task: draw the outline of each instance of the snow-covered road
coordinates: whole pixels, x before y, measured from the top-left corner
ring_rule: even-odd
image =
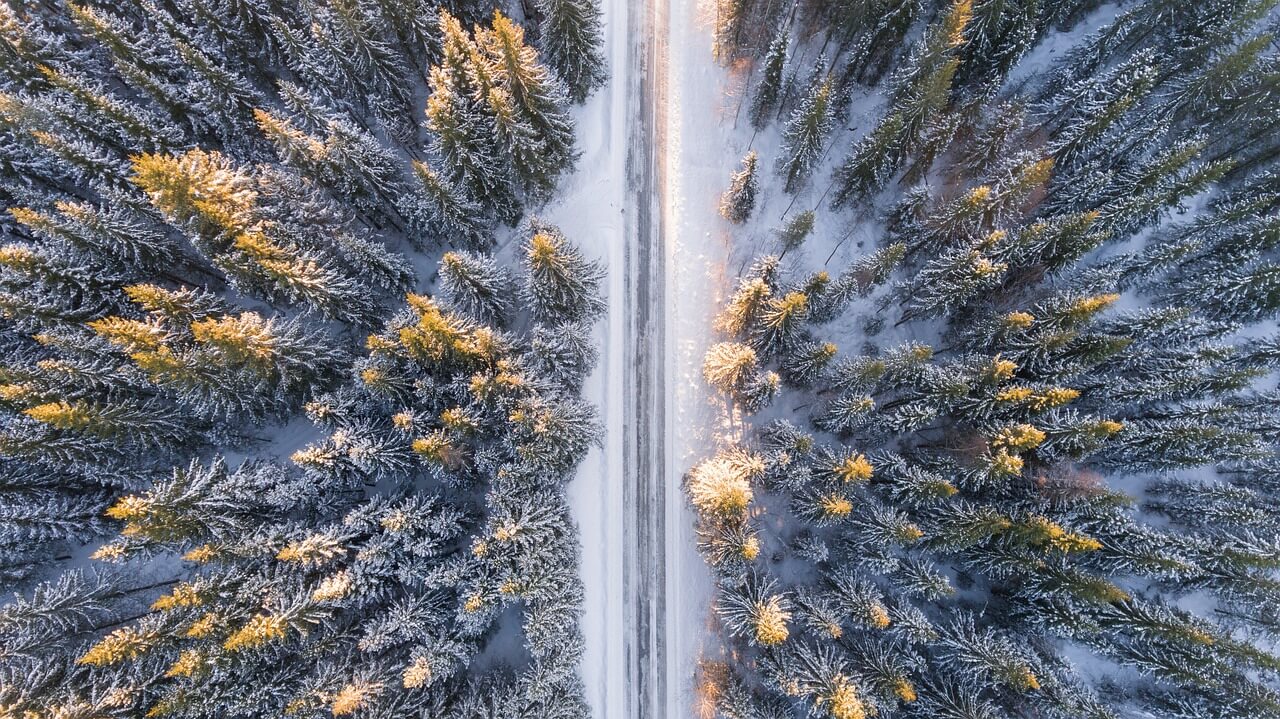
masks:
[[[714,59],[712,36],[715,3],[710,0],[656,0],[667,6],[667,48],[662,141],[659,149],[665,170],[662,181],[666,303],[664,310],[666,407],[665,564],[667,675],[665,705],[652,716],[684,719],[698,716],[694,677],[699,658],[717,658],[716,633],[709,627],[713,588],[710,574],[697,551],[694,513],[684,496],[679,482],[691,466],[710,453],[726,430],[719,407],[711,399],[701,375],[702,360],[713,339],[713,319],[731,281],[727,268],[731,245],[729,226],[717,213],[718,199],[740,157],[744,140],[733,131],[735,104],[730,73]]]
[[[606,428],[605,446],[585,460],[569,493],[583,542],[582,572],[586,593],[583,623],[587,644],[582,674],[596,719],[688,717],[693,714],[692,676],[703,647],[712,583],[696,551],[692,515],[681,494],[680,477],[708,446],[715,429],[699,375],[701,357],[711,336],[710,321],[723,290],[727,239],[715,208],[720,187],[735,161],[720,106],[725,73],[712,59],[710,25],[696,0],[603,0],[611,80],[578,114],[582,157],[577,172],[545,216],[608,264],[609,311],[597,334],[602,360],[586,386],[586,395],[600,407]]]

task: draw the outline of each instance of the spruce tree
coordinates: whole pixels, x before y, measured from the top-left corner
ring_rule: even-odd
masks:
[[[601,11],[595,0],[538,0],[537,6],[542,16],[540,27],[541,47],[548,63],[568,89],[570,98],[577,103],[583,102],[590,93],[606,81],[606,64],[602,51]]]
[[[834,123],[834,107],[833,88],[830,80],[815,76],[814,81],[793,113],[785,131],[782,151],[777,164],[779,174],[785,178],[785,191],[795,193],[809,176],[822,154],[824,142]]]
[[[402,201],[403,212],[435,239],[446,244],[452,244],[456,239],[460,245],[476,249],[487,248],[491,242],[490,229],[484,221],[479,204],[437,172],[428,163],[414,161],[412,166],[417,184],[416,192],[406,196]]]
[[[408,243],[432,262],[448,247],[488,248],[495,216],[515,223],[524,201],[544,201],[575,155],[565,95],[512,22],[476,1],[446,3],[459,22],[428,0],[305,3],[195,1],[110,9],[76,3],[0,10],[0,193],[8,235],[0,257],[0,574],[24,596],[0,609],[1,671],[32,678],[1,690],[6,712],[159,715],[480,711],[581,716],[587,710],[577,673],[582,637],[576,618],[582,595],[563,486],[598,434],[594,410],[577,396],[596,359],[591,321],[600,308],[598,267],[581,259],[559,235],[531,281],[555,312],[511,302],[518,290],[497,261],[461,250],[446,255],[436,283],[441,301],[414,294],[400,313],[389,306],[414,284],[414,265],[395,250]],[[480,657],[508,618],[523,630],[531,662],[480,687]],[[601,81],[598,10],[564,5],[580,46],[582,93]],[[258,459],[278,455],[303,412],[320,433],[282,462]],[[131,567],[97,581],[66,567],[85,561]],[[436,82],[425,133],[410,119]],[[237,470],[216,458],[247,457]]]
[[[470,197],[506,222],[513,221],[516,211],[516,202],[509,168],[502,164],[491,146],[491,140],[496,134],[492,119],[450,83],[450,76],[439,67],[433,69],[431,77],[432,94],[427,107],[427,125],[433,134],[434,150],[439,156],[448,181],[463,188]]]
[[[763,130],[774,115],[783,92],[783,80],[790,37],[790,29],[783,24],[778,30],[768,49],[763,61],[762,75],[751,102],[750,115],[752,126],[757,130]]]
[[[780,257],[791,251],[800,247],[813,231],[816,215],[815,211],[807,210],[797,214],[777,231],[777,237],[782,249]]]
[[[736,224],[741,224],[748,219],[755,206],[758,183],[756,175],[757,154],[750,150],[741,162],[741,169],[732,175],[730,186],[721,198],[720,205],[720,214],[726,219]]]
[[[512,309],[511,297],[508,292],[514,280],[489,257],[462,252],[449,252],[441,259],[440,272],[442,290],[451,303],[460,310],[480,322],[503,325]]]
[[[602,311],[604,304],[599,291],[604,272],[599,264],[588,260],[553,226],[534,220],[530,226],[531,235],[524,247],[524,265],[526,272],[526,282],[523,298],[530,303],[534,317],[542,321],[554,323],[592,319]]]
[[[515,170],[525,191],[542,198],[550,192],[558,175],[571,169],[576,157],[573,134],[573,123],[567,112],[563,86],[538,61],[536,51],[524,43],[524,33],[521,27],[500,13],[495,13],[491,30],[478,30],[476,42],[491,64],[494,83],[505,90],[510,99],[510,110],[530,128],[530,140],[537,143],[531,147],[523,147],[518,135],[510,135],[514,141],[509,150],[513,157],[524,156],[527,162],[516,163]]]
[[[1275,595],[1269,580],[1206,578],[1228,567],[1238,570],[1259,558],[1257,541],[1213,540],[1235,530],[1269,532],[1273,517],[1265,502],[1275,399],[1255,383],[1271,373],[1270,342],[1240,339],[1273,318],[1266,281],[1275,247],[1269,221],[1274,173],[1253,174],[1256,158],[1273,155],[1261,125],[1248,123],[1251,148],[1239,143],[1232,113],[1202,83],[1213,73],[1242,98],[1255,95],[1241,73],[1258,62],[1260,6],[1243,3],[1187,10],[1165,2],[1136,5],[1079,42],[1051,79],[1018,61],[1039,38],[1088,16],[1091,7],[949,2],[921,29],[907,4],[846,2],[803,5],[800,19],[847,55],[836,77],[842,93],[890,68],[885,119],[871,126],[832,179],[833,206],[863,206],[858,222],[884,223],[883,248],[831,277],[790,254],[756,260],[724,303],[703,371],[710,388],[732,393],[747,384],[772,404],[733,397],[744,431],[731,454],[720,452],[695,465],[686,485],[699,522],[699,545],[732,612],[722,631],[732,650],[718,708],[731,716],[799,698],[817,715],[864,716],[908,705],[925,714],[977,716],[994,711],[1047,711],[1067,716],[1183,712],[1228,717],[1236,701],[1211,696],[1195,666],[1218,666],[1234,698],[1274,690],[1245,668],[1273,662],[1220,637],[1217,624],[1275,627],[1257,614],[1224,608]],[[1031,639],[1044,635],[1090,643],[1090,650],[1135,667],[1123,698],[1063,668],[1057,651]],[[762,645],[750,622],[765,597],[741,600],[756,585],[790,598],[788,634],[777,646]],[[960,566],[980,596],[999,596],[1008,613],[974,615],[954,606],[948,572]],[[890,350],[878,346],[887,316],[899,321],[892,334],[941,336],[937,350],[913,341]],[[1209,585],[1218,611],[1168,611]],[[901,38],[919,27],[924,35],[908,55],[901,52]],[[992,90],[1012,69],[1020,78],[996,99]],[[751,473],[733,459],[754,452],[762,461]],[[797,238],[827,231],[796,219]],[[859,346],[861,354],[838,359],[836,346]],[[1206,102],[1216,105],[1213,124],[1198,115]],[[765,379],[775,369],[785,386],[770,390]],[[1194,467],[1195,481],[1167,474]],[[823,433],[813,436],[797,427],[807,421]]]
[[[839,208],[873,194],[886,184],[899,165],[903,146],[902,134],[904,119],[902,115],[895,113],[887,117],[870,133],[856,144],[848,157],[837,170],[834,179],[838,189],[832,199],[832,207]]]

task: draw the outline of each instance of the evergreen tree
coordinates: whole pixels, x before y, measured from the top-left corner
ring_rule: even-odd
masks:
[[[548,327],[543,325],[535,328],[532,340],[532,351],[544,367],[548,375],[570,389],[579,389],[588,374],[595,364],[598,354],[590,327],[585,321]]]
[[[1091,146],[1099,140],[1125,116],[1153,87],[1160,71],[1153,52],[1144,52],[1137,55],[1101,77],[1081,83],[1080,87],[1067,88],[1051,105],[1053,115],[1061,118],[1055,138],[1049,147],[1051,154],[1062,164],[1078,163],[1082,156],[1086,156]]]
[[[784,142],[778,164],[778,173],[786,178],[785,190],[790,193],[796,192],[802,183],[807,179],[823,153],[823,144],[834,123],[834,107],[833,88],[830,80],[815,76],[804,97],[793,113],[784,134]]]
[[[703,375],[707,382],[720,391],[731,394],[740,391],[754,375],[758,366],[756,353],[750,346],[736,343],[718,343],[709,349],[704,360]]]
[[[866,197],[882,188],[896,170],[901,160],[904,117],[896,113],[890,115],[871,132],[855,145],[849,156],[836,172],[834,180],[838,188],[832,200],[832,207],[838,208]]]
[[[577,249],[571,246],[557,228],[535,220],[531,224],[531,236],[524,248],[526,279],[523,298],[530,304],[534,317],[542,321],[562,322],[592,319],[604,309],[604,303],[599,294],[599,287],[604,272],[599,264],[586,260]]]
[[[427,125],[433,134],[434,150],[440,157],[448,181],[463,188],[468,195],[506,222],[514,220],[516,203],[509,169],[500,162],[491,145],[491,138],[496,136],[493,120],[451,85],[449,76],[442,68],[433,68],[431,79],[431,95],[427,108]]]
[[[752,16],[753,3],[749,0],[717,0],[714,9],[715,15],[714,38],[717,57],[731,58],[739,51],[746,39],[747,28]]]
[[[1255,322],[1272,317],[1280,306],[1280,285],[1275,284],[1280,278],[1280,267],[1268,264],[1254,267],[1237,269],[1224,269],[1214,276],[1207,276],[1188,286],[1175,289],[1171,292],[1171,299],[1184,301],[1192,297],[1215,297],[1220,301],[1207,306],[1203,310],[1210,318],[1234,322]]]
[[[805,293],[797,291],[766,301],[760,311],[759,320],[752,337],[753,344],[760,353],[769,357],[786,352],[800,339],[809,310],[809,297]]]
[[[972,247],[947,252],[921,269],[911,285],[903,287],[902,292],[908,306],[903,315],[904,320],[939,314],[953,310],[972,300],[980,293],[998,285],[1008,267],[1005,263],[993,262],[991,258],[1005,240],[1004,231],[995,231]]]
[[[7,236],[0,259],[0,573],[23,597],[0,608],[0,674],[23,678],[0,689],[3,713],[156,716],[395,713],[585,716],[575,531],[563,489],[573,469],[600,435],[594,409],[577,396],[597,357],[591,321],[599,311],[601,269],[584,259],[551,227],[528,260],[533,301],[514,303],[509,273],[494,258],[429,246],[489,247],[494,217],[515,223],[525,201],[544,201],[575,157],[565,92],[526,44],[520,27],[500,14],[470,35],[462,29],[492,13],[488,3],[411,0],[309,2],[187,0],[116,7],[44,4],[0,9],[0,193]],[[547,22],[563,40],[557,70],[574,73],[579,98],[604,80],[597,7],[561,2]],[[440,303],[417,294],[395,315],[382,304],[413,286],[415,264],[390,248],[407,243],[440,263]],[[522,632],[529,663],[492,676],[482,662],[500,624]],[[321,433],[282,464],[262,461],[298,430],[302,410]],[[92,563],[128,563],[100,580],[65,568],[89,555]],[[431,88],[425,136],[409,119]],[[353,334],[378,328],[357,351]],[[218,457],[248,457],[237,470]]]
[[[962,71],[965,75],[990,78],[1004,76],[1037,41],[1043,27],[1041,16],[1046,12],[1038,2],[1021,0],[987,0],[973,3],[971,20],[965,28],[968,42],[966,65]]]
[[[780,26],[765,55],[762,70],[762,76],[752,99],[750,115],[752,125],[757,131],[765,128],[774,114],[781,99],[790,33],[789,28],[784,25]]]
[[[464,246],[474,248],[487,248],[491,242],[489,228],[483,220],[480,206],[426,163],[413,161],[413,169],[419,192],[404,199],[405,212],[420,226],[450,244],[456,236]]]
[[[741,224],[747,220],[754,208],[758,189],[758,180],[756,176],[757,154],[751,150],[742,160],[740,170],[732,175],[729,189],[722,196],[720,203],[720,214],[726,219],[736,224]]]
[[[699,548],[715,572],[729,677],[706,680],[725,716],[761,716],[769,701],[803,702],[813,715],[857,717],[896,711],[945,717],[1035,712],[1067,717],[1137,713],[1233,716],[1241,705],[1266,715],[1275,688],[1252,669],[1274,661],[1220,632],[1274,631],[1275,621],[1239,607],[1278,596],[1270,578],[1271,490],[1275,396],[1257,383],[1274,370],[1269,341],[1242,340],[1273,319],[1266,278],[1274,258],[1274,172],[1253,174],[1258,157],[1274,158],[1263,125],[1250,120],[1241,145],[1227,99],[1204,84],[1211,74],[1248,105],[1256,90],[1244,77],[1259,65],[1263,6],[1245,2],[1190,9],[1159,1],[1126,9],[1088,38],[1054,37],[1074,46],[1054,79],[1019,61],[1036,42],[1095,12],[1089,3],[948,2],[939,10],[907,56],[901,45],[930,11],[919,4],[857,1],[801,4],[801,24],[822,36],[808,50],[836,45],[843,60],[832,81],[841,97],[890,69],[885,117],[858,141],[832,180],[833,207],[857,206],[876,196],[886,236],[880,250],[831,277],[786,253],[824,228],[798,214],[781,234],[784,258],[758,258],[724,302],[703,367],[705,381],[734,400],[736,444],[697,463],[685,482],[698,521]],[[1087,644],[1089,652],[1135,667],[1135,678],[1118,694],[1070,672],[1046,637]],[[874,340],[892,315],[900,333],[922,318],[942,337],[937,350],[913,341],[885,351]],[[953,604],[953,570],[982,602],[997,597],[1004,610],[973,615]],[[758,628],[784,595],[787,633],[775,644],[762,643]],[[854,303],[896,276],[895,291],[876,293],[876,303]],[[1211,597],[1195,611],[1178,611],[1192,594]],[[836,360],[837,346],[851,344],[862,354]],[[821,436],[799,430],[805,415]],[[1168,474],[1194,467],[1195,479]]]
[[[603,85],[606,79],[606,63],[602,53],[601,10],[594,0],[539,0],[538,8],[542,16],[540,27],[541,44],[549,65],[565,84],[573,101],[581,104],[594,89]]]
[[[732,633],[748,637],[750,642],[765,646],[776,646],[786,641],[789,635],[788,622],[791,618],[790,603],[785,594],[775,593],[773,582],[752,577],[740,587],[723,588],[717,603],[718,613]]]
[[[440,272],[442,290],[452,305],[477,321],[499,325],[504,324],[512,309],[511,298],[508,292],[514,281],[491,258],[464,252],[449,252],[441,259]]]
[[[820,378],[835,355],[837,347],[831,343],[812,342],[785,356],[782,363],[782,376],[789,383],[796,386],[810,386]]]
[[[134,159],[134,181],[169,220],[186,229],[199,249],[237,282],[268,297],[300,301],[326,315],[357,321],[367,320],[375,311],[376,299],[366,286],[341,270],[320,248],[299,248],[279,225],[266,221],[266,209],[259,202],[260,195],[254,178],[239,170],[220,154],[193,150],[177,157],[144,154]]]
[[[816,215],[815,211],[807,210],[797,214],[786,223],[777,233],[778,241],[782,248],[780,258],[792,250],[798,249],[813,231]]]
[[[567,112],[564,89],[538,61],[536,51],[524,43],[523,28],[500,13],[494,14],[492,30],[478,30],[475,40],[492,66],[492,81],[504,90],[510,99],[512,113],[530,127],[530,141],[537,143],[523,148],[517,134],[510,134],[509,152],[514,158],[525,157],[525,162],[515,161],[515,170],[523,188],[537,197],[545,197],[550,191],[558,174],[570,170],[577,156],[574,150],[573,123]],[[502,119],[495,110],[494,114],[501,126]]]
[[[957,50],[966,43],[966,30],[972,18],[972,3],[968,0],[956,0],[928,29],[904,67],[893,79],[891,106],[894,112],[901,115],[900,142],[909,149],[914,149],[928,126],[948,108],[953,82],[960,63]]]

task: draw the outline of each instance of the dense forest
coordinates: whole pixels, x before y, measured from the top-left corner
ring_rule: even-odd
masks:
[[[600,432],[595,409],[578,395],[597,355],[590,328],[603,309],[600,268],[557,228],[534,216],[578,157],[570,108],[604,82],[600,10],[594,0],[534,0],[515,7],[478,0],[5,0],[0,12],[0,435],[0,716],[19,718],[347,716],[583,717],[587,712],[577,668],[582,648],[577,534],[568,512],[563,485]]]
[[[767,235],[767,249],[750,260],[723,305],[702,372],[736,430],[686,474],[685,489],[699,516],[700,551],[716,576],[715,611],[724,648],[705,657],[698,685],[707,710],[727,719],[910,717],[937,719],[1169,717],[1191,719],[1280,717],[1280,485],[1277,480],[1280,277],[1280,73],[1274,0],[1100,2],[1096,0],[719,0],[716,5],[716,56],[743,81],[739,116],[757,131],[718,208],[742,243]],[[861,259],[831,263],[857,243]]]
[[[586,718],[581,550],[565,487],[604,429],[583,387],[596,364],[608,273],[587,243],[544,219],[582,157],[574,110],[609,79],[600,0],[0,0],[0,551],[0,717],[27,719],[294,717]],[[1280,719],[1280,316],[1280,0],[698,0],[713,38],[728,137],[742,136],[718,206],[678,208],[723,220],[728,288],[701,369],[718,424],[704,429],[718,442],[681,477],[713,586],[710,631],[692,675],[703,716],[721,719],[1128,719]],[[664,596],[670,618],[704,612],[701,596]]]

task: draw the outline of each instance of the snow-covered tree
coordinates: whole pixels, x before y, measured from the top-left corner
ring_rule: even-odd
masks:
[[[603,269],[598,263],[588,260],[553,226],[534,220],[529,228],[531,234],[524,247],[524,261],[526,280],[523,297],[530,305],[534,317],[545,322],[560,322],[592,319],[602,311],[604,303],[600,295],[600,284],[603,278]]]
[[[740,170],[732,175],[730,185],[722,197],[720,204],[720,214],[729,221],[738,224],[745,222],[754,210],[758,188],[756,172],[758,155],[752,150],[742,160]]]
[[[538,0],[537,6],[542,15],[540,27],[541,47],[549,66],[554,69],[569,90],[570,97],[576,102],[582,103],[590,93],[605,82],[607,66],[603,54],[601,11],[596,0]]]
[[[785,191],[796,192],[809,176],[823,153],[825,141],[834,123],[834,100],[831,80],[815,75],[812,83],[793,112],[785,130],[783,144],[777,165],[779,174],[785,178]]]
[[[760,131],[772,120],[782,96],[784,75],[790,38],[790,29],[782,24],[771,42],[761,68],[761,78],[753,96],[750,108],[751,126]]]

